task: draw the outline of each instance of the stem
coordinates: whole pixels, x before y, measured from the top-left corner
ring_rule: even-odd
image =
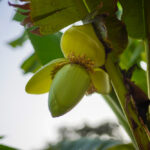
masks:
[[[148,132],[146,127],[139,117],[138,116],[134,102],[131,95],[129,93],[124,83],[124,81],[121,73],[117,66],[114,62],[113,59],[114,57],[112,53],[111,53],[109,54],[108,54],[105,66],[108,73],[112,82],[112,84],[113,86],[119,101],[123,111],[129,123],[130,127],[131,130],[135,138],[136,142],[134,140],[134,144],[136,147],[136,149],[145,150],[149,150],[150,148],[150,142],[149,137],[147,134]]]
[[[145,41],[145,48],[147,63],[147,81],[148,93],[148,97],[150,100],[150,40],[147,38]]]
[[[103,96],[105,100],[111,108],[117,117],[120,123],[124,128],[130,138],[133,142],[134,143],[135,143],[135,139],[130,128],[128,123],[120,107],[120,104],[116,103],[116,99],[118,101],[117,97],[115,95],[115,97],[110,94],[108,95],[103,95]],[[115,94],[114,91],[113,94]]]

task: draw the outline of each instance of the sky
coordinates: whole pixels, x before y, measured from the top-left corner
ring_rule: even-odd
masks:
[[[24,75],[20,67],[21,63],[33,52],[33,48],[28,40],[23,47],[19,47],[13,50],[7,43],[22,34],[23,28],[18,22],[12,21],[12,17],[15,12],[14,8],[8,6],[7,0],[2,0],[0,3],[0,136],[3,135],[6,137],[2,140],[0,140],[0,144],[5,144],[24,150],[39,149],[45,146],[47,142],[51,141],[55,141],[58,137],[57,132],[56,132],[58,128],[65,125],[73,127],[78,127],[86,123],[95,126],[99,124],[100,122],[109,120],[112,121],[117,121],[115,116],[109,107],[99,94],[94,94],[91,96],[85,96],[77,106],[72,110],[63,116],[55,118],[52,118],[48,109],[48,94],[38,95],[30,95],[25,92],[25,85],[32,75],[30,74]],[[127,138],[124,139],[128,140],[128,138],[121,129],[123,135]]]

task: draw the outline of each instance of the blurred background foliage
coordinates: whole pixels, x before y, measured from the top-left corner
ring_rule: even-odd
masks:
[[[126,143],[123,139],[123,138],[119,129],[119,125],[117,123],[108,121],[106,121],[95,127],[92,127],[87,124],[86,124],[83,126],[78,128],[63,126],[58,130],[59,140],[54,142],[49,142],[45,144],[45,147],[39,149],[44,150],[80,150],[78,149],[85,150],[134,150],[134,148],[132,144],[130,143]],[[14,148],[4,145],[0,145],[0,149],[5,150],[17,150],[20,148]],[[6,137],[2,136],[1,135],[1,139]]]

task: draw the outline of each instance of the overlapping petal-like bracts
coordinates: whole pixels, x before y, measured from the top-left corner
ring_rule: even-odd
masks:
[[[26,12],[19,12],[22,14],[26,16],[26,17],[22,23],[24,25],[28,25],[29,27],[33,26],[33,25],[37,27],[33,32],[44,34],[50,34],[56,32],[65,27],[71,24],[84,18],[88,13],[88,12],[83,1],[79,0],[64,0],[66,1],[58,0],[20,0],[20,1],[25,3],[21,4],[13,4],[9,2],[9,5],[26,10]]]
[[[41,94],[49,91],[49,108],[52,115],[54,117],[60,116],[66,113],[74,107],[81,99],[84,95],[86,93],[90,94],[94,92],[97,92],[102,94],[106,94],[110,92],[111,88],[109,77],[106,72],[99,67],[105,64],[105,53],[103,45],[98,40],[92,27],[90,23],[86,25],[78,26],[74,26],[67,30],[64,34],[61,41],[61,45],[63,53],[66,58],[60,58],[52,61],[41,69],[31,78],[27,84],[26,89],[27,92],[33,94]]]

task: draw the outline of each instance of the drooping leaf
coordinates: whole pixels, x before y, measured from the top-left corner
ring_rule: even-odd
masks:
[[[114,146],[110,148],[106,149],[109,150],[135,150],[135,149],[132,144],[123,144],[115,146]]]
[[[14,48],[19,47],[17,46],[22,46],[24,43],[28,38],[26,31],[25,31],[20,35],[22,36],[20,36],[14,40],[8,43],[8,44]]]
[[[141,39],[145,38],[146,36],[150,34],[150,11],[149,7],[150,5],[150,1],[148,0],[120,0],[120,2],[123,8],[123,14],[122,19],[125,23],[126,24],[128,33],[131,37]]]
[[[123,69],[127,70],[135,64],[137,64],[139,62],[141,55],[141,54],[144,50],[144,43],[141,41],[136,40],[132,39],[129,40],[129,44],[128,46],[121,56],[120,57],[120,67]]]
[[[34,73],[35,72],[42,66],[39,60],[38,59],[37,55],[34,53],[32,54],[22,63],[21,68],[22,70],[23,68],[24,74],[31,72]]]
[[[64,57],[61,51],[60,45],[60,41],[61,39],[62,33],[60,32],[53,34],[43,36],[39,36],[32,33],[28,31],[28,35],[31,42],[38,57],[40,62],[41,62],[42,65],[44,65],[50,61],[57,58],[62,58]]]

